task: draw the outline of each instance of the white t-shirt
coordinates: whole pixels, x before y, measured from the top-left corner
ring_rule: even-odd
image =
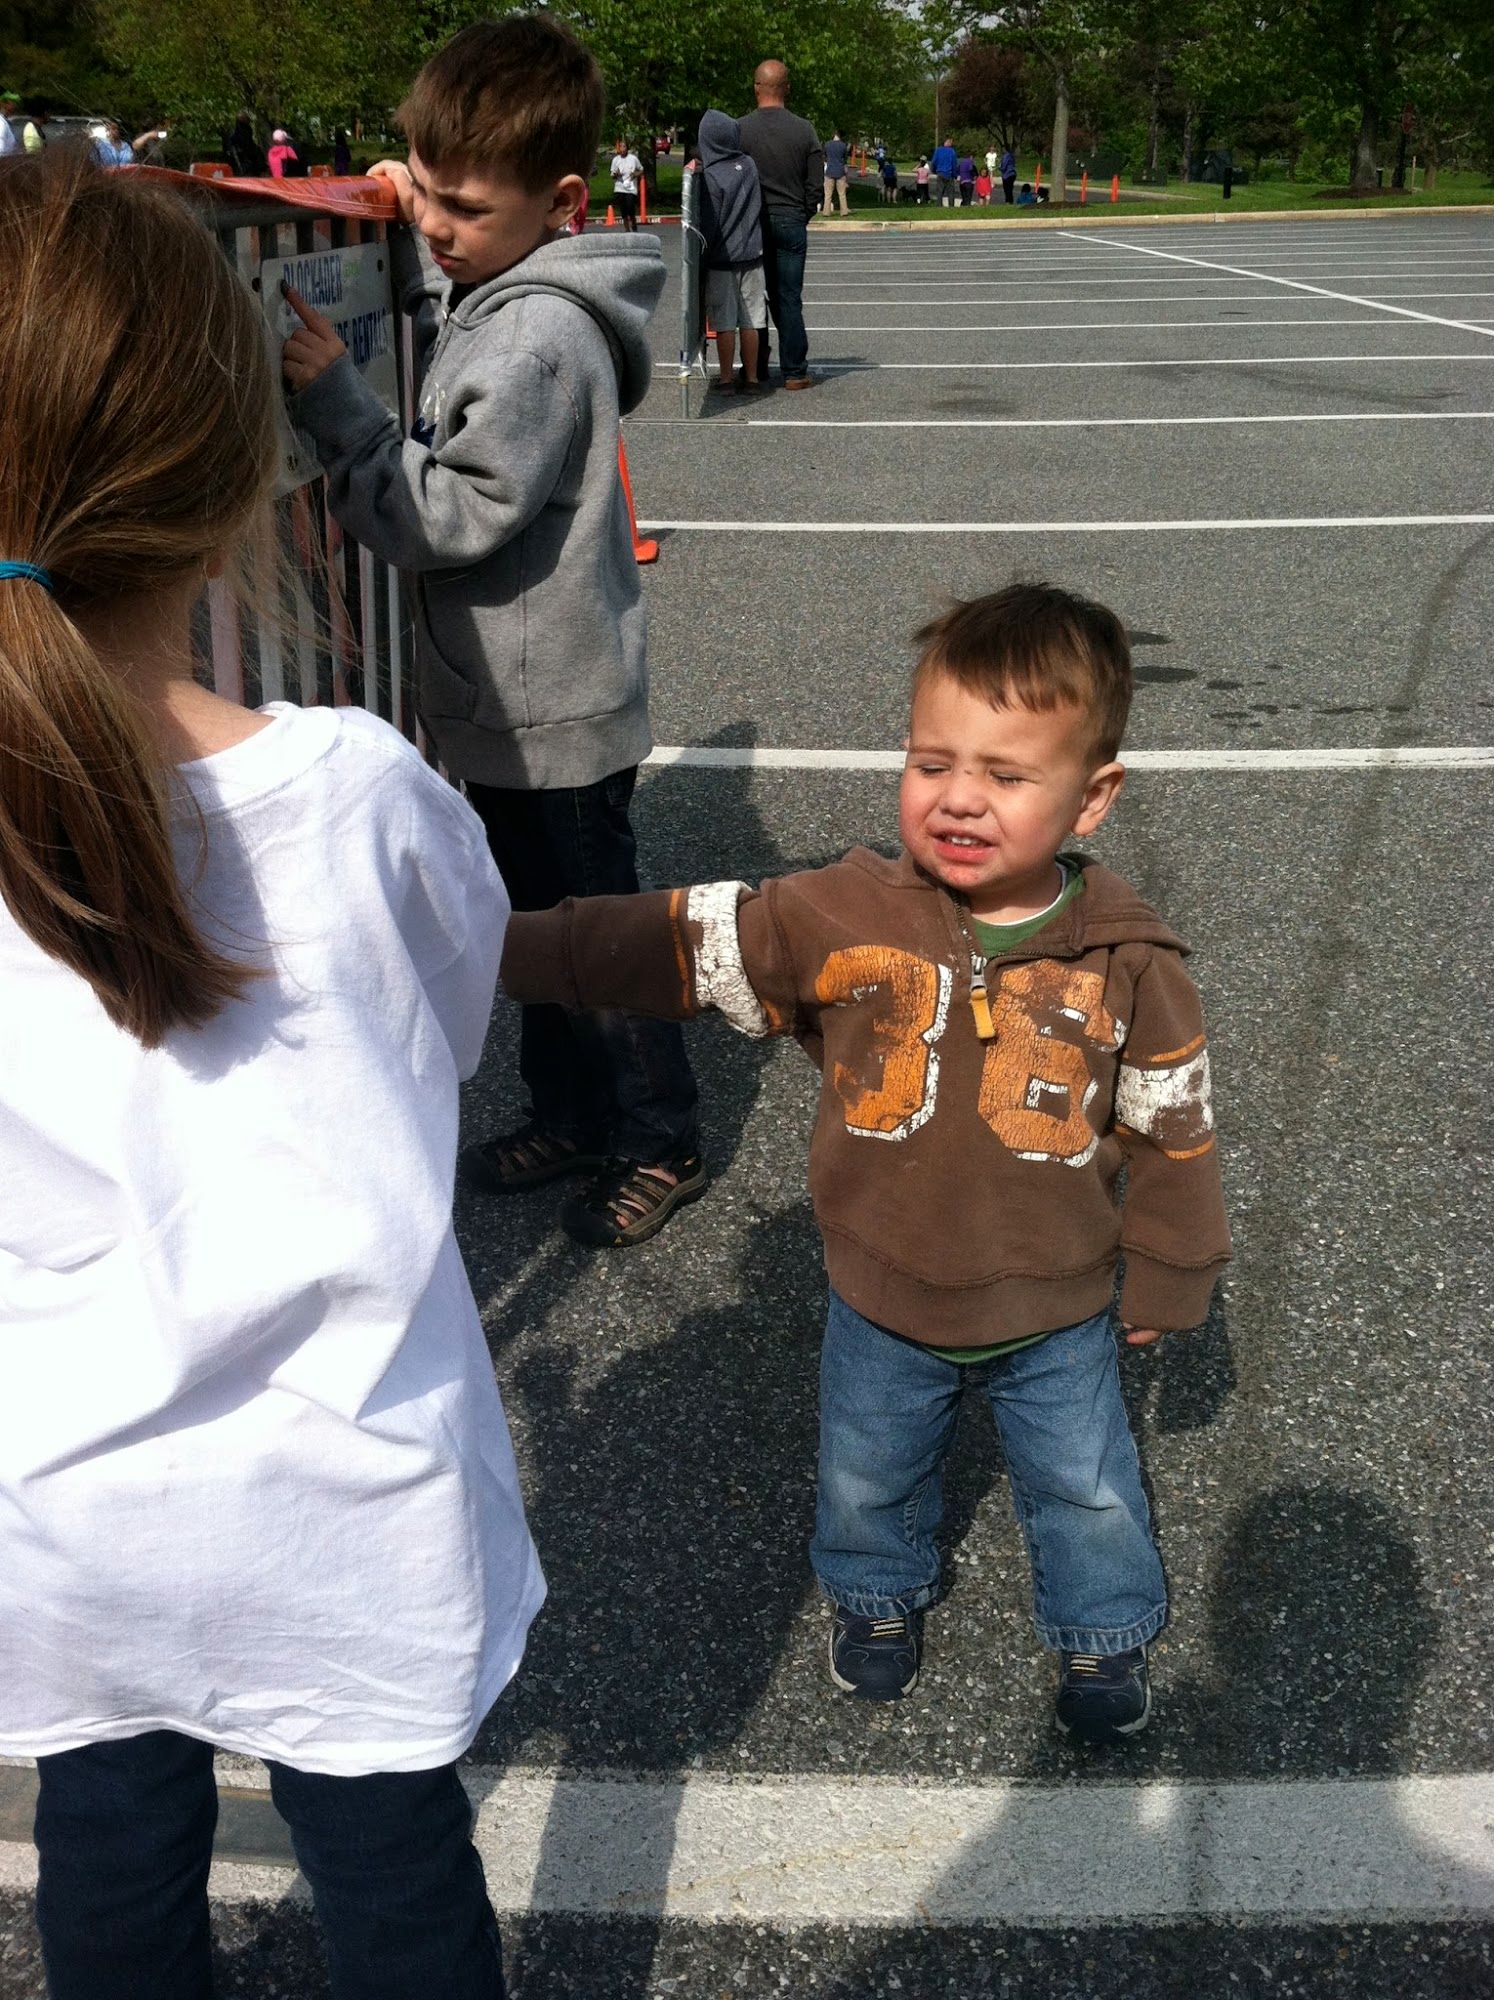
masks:
[[[163,1728],[314,1772],[348,1775],[430,1768],[460,1755],[517,1665],[545,1587],[525,1522],[506,1419],[450,1221],[459,1085],[480,1060],[508,905],[475,814],[391,727],[357,710],[270,705],[268,728],[180,773],[203,817],[185,806],[175,821],[177,857],[209,936],[271,969],[212,1022],[149,1052],[110,1022],[87,984],[42,953],[0,906],[0,1713],[0,1753],[32,1756]]]
[[[641,161],[635,153],[630,151],[622,155],[613,154],[610,163],[610,172],[613,180],[615,193],[626,194],[636,194],[638,190],[638,178],[643,170]]]

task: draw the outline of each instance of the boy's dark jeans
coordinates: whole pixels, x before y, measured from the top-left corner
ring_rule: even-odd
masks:
[[[531,1098],[531,1114],[540,1127],[574,1143],[602,1138],[618,1157],[654,1164],[692,1155],[698,1150],[697,1091],[678,1025],[618,1012],[572,1013],[553,1005],[525,1005],[522,1010],[520,1072]],[[516,911],[548,910],[568,896],[637,893],[636,845],[628,813],[637,770],[629,768],[586,787],[524,792],[469,783],[466,794],[484,822],[493,855]]]
[[[808,369],[808,342],[803,313],[802,297],[807,247],[807,223],[801,218],[765,210],[764,266],[770,313],[779,334],[781,367],[785,379],[804,377]],[[762,339],[759,349],[758,380],[767,382],[769,371],[769,341]]]
[[[217,1809],[211,1747],[171,1732],[159,1731],[40,1758],[35,1838],[40,1860],[36,1913],[51,2000],[209,2000],[212,1990],[207,1881]],[[273,1801],[290,1828],[297,1861],[311,1889],[324,1937],[333,2000],[408,2000],[417,1993],[452,2000],[504,2000],[499,1933],[470,1831],[470,1807],[454,1766],[410,1774],[328,1778],[269,1764]]]

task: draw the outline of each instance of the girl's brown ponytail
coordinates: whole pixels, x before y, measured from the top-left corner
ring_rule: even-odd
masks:
[[[63,148],[0,162],[0,260],[10,295],[0,337],[0,558],[44,568],[53,586],[15,577],[0,580],[0,895],[18,924],[43,950],[88,980],[111,1018],[149,1047],[175,1028],[201,1026],[243,989],[254,970],[215,951],[200,934],[172,860],[167,767],[129,683],[97,657],[71,614],[176,588],[234,540],[265,493],[274,448],[271,385],[258,319],[216,244],[175,198]]]

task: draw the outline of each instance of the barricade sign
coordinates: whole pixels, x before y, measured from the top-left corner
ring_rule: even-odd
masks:
[[[210,583],[195,622],[195,640],[209,658],[216,691],[251,707],[285,698],[302,703],[356,703],[390,721],[423,747],[408,680],[412,622],[409,595],[401,573],[345,533],[327,508],[325,483],[305,442],[282,419],[285,456],[273,514],[243,553],[248,591],[242,595],[224,577]],[[199,212],[262,315],[276,378],[288,311],[278,289],[283,275],[335,324],[362,372],[392,410],[408,412],[413,405],[413,372],[408,323],[394,308],[386,235],[397,214],[388,184],[370,179],[213,179],[142,167],[127,169],[176,188]]]
[[[256,283],[268,332],[272,367],[278,379],[283,341],[300,323],[281,289],[287,285],[330,320],[358,371],[393,414],[399,415],[399,381],[388,248],[383,242],[276,257],[262,262]],[[282,495],[320,475],[322,469],[310,437],[293,427],[282,405],[280,420],[282,455],[277,489]]]

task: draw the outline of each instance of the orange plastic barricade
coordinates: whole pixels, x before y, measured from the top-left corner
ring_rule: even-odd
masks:
[[[192,194],[209,194],[215,202],[269,203],[288,209],[305,208],[328,214],[370,221],[395,222],[398,218],[397,203],[391,186],[382,180],[361,177],[318,179],[314,184],[308,179],[279,180],[268,177],[236,177],[226,172],[222,178],[153,167],[139,167],[131,170]]]
[[[636,514],[627,463],[621,435],[619,435],[618,452],[619,471],[626,502],[635,559],[641,565],[657,560],[659,553],[659,543],[654,539],[641,540],[638,533]]]

